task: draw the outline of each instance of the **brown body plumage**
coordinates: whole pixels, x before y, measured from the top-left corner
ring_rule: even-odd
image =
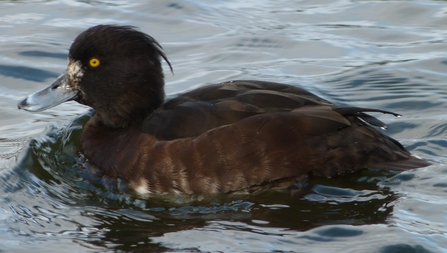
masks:
[[[413,157],[396,141],[386,136],[356,117],[354,113],[361,113],[362,109],[352,110],[345,116],[337,112],[347,108],[336,108],[328,102],[300,88],[274,83],[254,81],[234,81],[205,87],[182,95],[168,102],[152,113],[143,124],[135,127],[111,129],[106,127],[94,117],[85,127],[81,140],[83,153],[108,176],[123,178],[135,184],[130,186],[136,188],[146,184],[148,193],[221,193],[239,190],[267,182],[289,178],[293,181],[307,175],[313,175],[329,177],[371,167],[387,169],[402,170],[426,166],[426,162]]]

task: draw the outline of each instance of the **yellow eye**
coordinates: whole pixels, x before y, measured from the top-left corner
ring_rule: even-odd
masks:
[[[90,59],[89,63],[91,67],[97,67],[101,64],[100,63],[99,59],[95,58],[91,58],[93,59]]]

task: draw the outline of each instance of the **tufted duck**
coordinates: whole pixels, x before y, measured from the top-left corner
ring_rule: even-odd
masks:
[[[400,143],[378,131],[373,127],[387,127],[384,123],[364,112],[379,112],[399,116],[389,111],[354,107],[339,107],[303,89],[293,86],[271,82],[242,80],[225,82],[196,89],[164,102],[164,78],[161,63],[161,57],[171,66],[160,46],[153,38],[128,26],[98,25],[83,32],[75,39],[69,51],[67,72],[63,74],[49,87],[31,95],[18,104],[19,109],[30,111],[41,111],[71,99],[95,109],[95,114],[84,127],[81,139],[81,151],[87,159],[107,177],[124,179],[131,189],[141,194],[161,193],[208,194],[233,192],[286,181],[292,182],[308,175],[330,177],[367,168],[389,169],[399,171],[427,166],[428,162],[412,156]]]

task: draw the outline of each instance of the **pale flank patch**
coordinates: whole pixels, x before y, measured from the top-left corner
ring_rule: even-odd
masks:
[[[149,187],[148,183],[146,179],[140,179],[139,182],[133,182],[129,183],[129,187],[133,190],[139,195],[142,196],[146,196],[152,193],[149,188]]]

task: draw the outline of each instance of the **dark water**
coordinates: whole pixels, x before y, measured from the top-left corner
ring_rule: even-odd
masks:
[[[265,252],[447,252],[447,142],[445,138],[447,127],[447,1],[235,1],[73,1],[37,1],[0,1],[0,252],[148,252],[152,251]],[[16,104],[21,98],[47,85],[65,69],[67,50],[75,36],[87,27],[101,23],[129,24],[137,26],[157,39],[164,47],[174,67],[175,75],[166,72],[167,94],[173,94],[205,84],[233,79],[259,79],[299,85],[335,103],[392,110],[405,115],[399,118],[382,115],[376,115],[390,126],[386,133],[399,140],[412,152],[433,162],[433,166],[399,174],[369,170],[333,179],[312,179],[298,192],[193,200],[138,199],[131,195],[113,193],[83,178],[74,164],[82,125],[89,116],[88,109],[75,103],[68,103],[44,112],[32,114],[16,110]]]

